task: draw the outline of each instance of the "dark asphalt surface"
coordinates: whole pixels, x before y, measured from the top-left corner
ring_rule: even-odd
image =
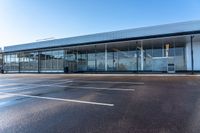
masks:
[[[130,76],[96,76],[60,75],[53,75],[43,74],[35,75],[31,74],[29,75],[19,74],[13,75],[10,74],[6,75],[0,75],[0,133],[200,133],[200,77],[184,76]],[[108,104],[114,106],[101,105],[90,103],[85,103],[70,101],[65,101],[64,99]],[[58,98],[56,99],[47,99],[49,98]]]

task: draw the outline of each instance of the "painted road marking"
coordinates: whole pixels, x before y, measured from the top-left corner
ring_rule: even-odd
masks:
[[[36,85],[41,83],[23,83],[25,82],[21,83],[12,83],[0,84],[0,87],[12,86],[21,85]],[[61,84],[70,83],[74,81],[68,80],[70,81],[66,81],[53,83],[47,84],[49,85],[53,85],[56,84],[54,85]],[[42,85],[43,84],[41,84],[41,85]]]
[[[135,89],[129,89],[115,88],[106,88],[92,87],[83,87],[73,86],[69,86],[67,87],[75,88],[86,89],[90,89],[101,90],[105,90],[118,91],[135,91]]]
[[[0,80],[0,83],[1,81],[3,85],[4,83],[4,85],[6,84],[21,84],[28,83],[32,83],[39,84],[36,82],[41,82],[39,83],[44,82],[52,82],[56,83],[69,82],[74,82],[70,79],[63,79],[59,80],[55,79],[56,80],[52,79],[48,80],[44,79],[14,79],[17,81],[15,82],[10,83],[12,82],[9,83],[2,82],[3,81],[4,80]],[[10,79],[6,79],[5,81],[9,80]],[[18,82],[18,80],[21,81],[23,82]]]
[[[32,98],[42,99],[49,100],[53,100],[57,101],[72,102],[77,103],[88,104],[97,105],[106,106],[110,106],[110,107],[114,106],[114,104],[106,103],[93,102],[87,101],[78,100],[70,99],[57,98],[47,97],[36,96],[24,94],[16,93],[12,93],[0,92],[0,94],[12,95],[13,96],[18,96]]]
[[[94,87],[83,87],[79,86],[81,87],[77,86],[65,85],[51,84],[46,85],[48,84],[39,84],[41,85],[33,84],[23,84],[26,85],[30,85],[34,87],[32,88],[39,87],[61,87],[65,88],[69,87],[73,88],[88,89],[104,90],[117,91],[135,91],[135,89],[129,89],[115,88],[108,88]]]
[[[127,84],[140,85],[144,85],[144,82],[121,82],[115,81],[117,82],[112,81],[114,82],[110,81],[72,81],[75,82],[79,82],[92,83],[108,83],[115,84],[122,83]]]
[[[77,80],[67,79],[55,80],[49,79],[51,80],[47,80],[43,79],[45,80],[39,79],[35,79],[31,80],[32,81],[30,82],[30,80],[25,80],[23,80],[23,83],[26,81],[26,83],[28,83],[39,82],[37,81],[43,82],[47,82],[54,81],[55,84],[61,84],[67,82],[78,82],[93,83],[106,83],[115,84],[122,83],[127,84],[140,85],[144,85],[144,82],[129,82],[123,81],[125,82],[121,81],[115,81],[117,82],[111,81],[94,81],[90,80],[92,81],[88,80],[84,81],[85,80]],[[18,82],[17,84],[19,84]]]

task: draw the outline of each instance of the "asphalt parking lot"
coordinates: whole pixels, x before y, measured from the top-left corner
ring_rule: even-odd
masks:
[[[0,132],[5,133],[58,133],[142,133],[200,133],[200,76],[113,76],[100,75],[102,76],[89,75],[39,74],[6,74],[4,75],[0,75]]]

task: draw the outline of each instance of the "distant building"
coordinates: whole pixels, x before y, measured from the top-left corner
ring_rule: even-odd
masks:
[[[19,45],[5,47],[4,52],[5,69],[9,72],[37,72],[35,73],[44,72],[42,73],[48,72],[75,73],[88,72],[103,73],[107,72],[111,73],[118,72],[129,72],[133,73],[142,72],[150,72],[154,73],[161,72],[181,72],[200,71],[200,60],[199,56],[200,50],[200,21],[192,21],[188,22],[184,22],[156,26],[139,28],[102,33],[59,39],[50,40]]]

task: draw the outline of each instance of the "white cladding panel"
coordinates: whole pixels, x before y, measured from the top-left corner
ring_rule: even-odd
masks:
[[[17,51],[24,50],[35,49],[51,47],[63,46],[79,44],[84,43],[88,43],[104,41],[108,41],[120,39],[134,38],[141,37],[158,35],[169,34],[186,32],[199,31],[200,31],[200,21],[188,21],[190,22],[185,22],[169,24],[155,26],[147,27],[132,29],[116,31],[103,33],[100,33],[89,35],[74,37],[59,39],[52,40],[39,42],[35,42],[26,44],[17,45],[5,47],[4,51],[7,52]]]
[[[194,65],[194,70],[198,70],[199,72],[200,68],[200,43],[199,41],[197,42],[193,42],[193,51]],[[186,58],[187,66],[187,70],[192,70],[192,66],[191,55],[191,43],[189,42],[187,42],[186,47]]]

